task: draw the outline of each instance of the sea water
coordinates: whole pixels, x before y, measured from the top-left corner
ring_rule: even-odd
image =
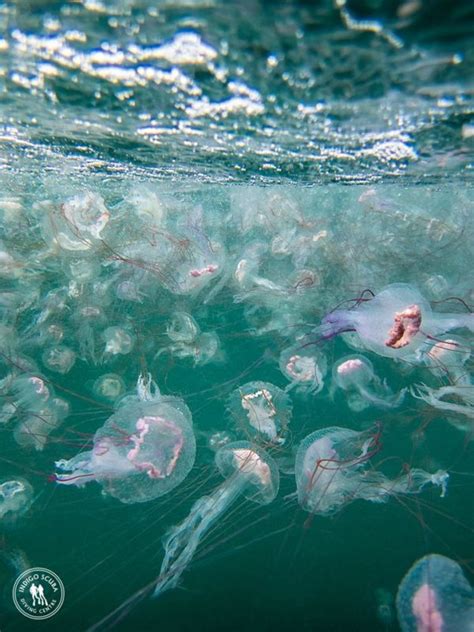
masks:
[[[0,202],[1,478],[1,630],[57,629],[180,630],[397,630],[396,594],[405,575],[420,558],[434,553],[454,560],[472,584],[473,489],[471,316],[473,307],[472,68],[472,10],[469,3],[367,2],[220,2],[212,0],[160,2],[81,1],[0,3]],[[170,529],[183,523],[196,502],[225,484],[214,457],[236,440],[269,454],[279,470],[279,494],[265,506],[240,496],[206,534],[175,589],[152,599]],[[388,346],[389,324],[380,354],[353,325],[327,332],[337,313],[368,314],[381,291],[391,286],[417,293],[422,319],[405,349]],[[157,445],[169,459],[165,475],[154,463],[132,460],[146,440],[152,408],[164,435],[168,420],[145,402],[155,398],[191,417],[196,444],[195,463],[167,494],[149,499],[133,486],[171,476],[182,450],[179,431]],[[66,595],[61,610],[45,621],[31,621],[15,609],[11,588],[21,572],[36,567],[47,567],[63,580]],[[310,434],[331,427],[344,427],[361,437],[342,454],[328,443],[303,489],[297,486],[297,451]],[[308,512],[307,494],[314,489],[327,501],[340,473],[354,483],[341,504],[326,515],[317,501]],[[66,474],[57,463],[95,450],[94,466]],[[338,366],[369,367],[349,384],[338,379]],[[457,321],[453,329],[433,332],[426,324],[449,313]],[[415,491],[414,470],[439,476]],[[125,411],[141,410],[126,428],[115,422]],[[401,322],[410,301],[389,313],[389,323]],[[126,488],[128,475],[135,493],[113,496],[116,481]],[[106,447],[95,433],[104,426],[114,430]],[[360,489],[370,480],[378,494]],[[124,460],[108,459],[117,450]]]

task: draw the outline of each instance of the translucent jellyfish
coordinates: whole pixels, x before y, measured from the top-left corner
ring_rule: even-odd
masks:
[[[4,480],[0,485],[0,520],[2,523],[6,521],[9,522],[14,521],[28,510],[33,502],[34,498],[33,488],[28,481],[21,479],[13,479],[9,480]]]
[[[348,395],[347,400],[348,406],[355,411],[360,411],[370,406],[385,409],[395,408],[402,403],[407,389],[403,389],[396,395],[375,373],[372,363],[362,355],[345,356],[333,366],[332,386],[346,391]]]
[[[35,410],[39,410],[50,397],[51,392],[44,379],[35,375],[20,375],[13,380],[11,386],[11,390],[15,397],[14,405],[18,409]]]
[[[94,394],[101,399],[111,402],[115,401],[125,393],[125,384],[123,380],[119,375],[113,373],[109,373],[101,376],[95,380],[93,387]]]
[[[380,430],[372,434],[366,431],[360,432],[340,427],[328,427],[312,433],[301,442],[296,455],[295,470],[298,500],[301,507],[310,513],[328,515],[335,513],[344,505],[357,499],[362,499],[377,503],[386,502],[392,495],[405,494],[418,494],[428,483],[441,487],[441,496],[445,494],[449,475],[442,470],[432,474],[416,468],[393,480],[388,479],[383,473],[373,469],[364,469],[370,459],[380,448]]]
[[[474,591],[465,577],[459,564],[443,555],[431,554],[420,559],[410,569],[401,582],[398,590],[396,602],[399,622],[402,632],[471,632],[474,628]]]
[[[162,354],[167,351],[178,358],[191,358],[195,366],[204,365],[212,361],[217,361],[221,359],[220,346],[220,340],[218,336],[215,332],[211,332],[201,333],[199,326],[193,317],[189,314],[185,312],[176,312],[170,321],[167,326],[167,335],[173,343],[159,350],[155,357],[159,357]]]
[[[288,391],[294,388],[298,390],[314,394],[320,393],[324,386],[324,380],[327,370],[327,361],[324,355],[318,350],[311,346],[294,345],[282,351],[279,363],[280,369],[285,376],[290,382],[286,389]]]
[[[98,194],[88,191],[70,199],[63,204],[61,209],[64,216],[77,231],[81,234],[86,233],[96,239],[100,238],[101,233],[107,224],[110,218],[110,213],[105,206],[103,198]]]
[[[471,349],[468,342],[460,337],[449,336],[441,336],[439,340],[431,347],[424,357],[425,363],[430,367],[431,373],[437,377],[449,379],[450,383],[459,386],[467,386],[471,385],[471,377],[469,371],[465,366],[471,355]]]
[[[154,592],[155,597],[167,590],[175,587],[184,571],[190,563],[201,540],[215,523],[241,495],[254,502],[265,505],[271,502],[276,497],[279,487],[279,478],[278,469],[272,458],[262,450],[256,448],[247,442],[235,442],[224,446],[216,453],[215,462],[220,472],[226,479],[211,495],[200,498],[193,506],[187,518],[180,524],[171,529],[165,538],[165,553],[159,577]]]
[[[228,409],[238,430],[247,436],[259,439],[274,444],[284,444],[292,412],[292,406],[291,401],[287,393],[271,383],[259,381],[247,383],[233,391],[228,401]]]
[[[33,448],[39,451],[43,449],[47,442],[49,436],[54,430],[60,426],[69,413],[70,409],[68,402],[62,398],[56,397],[51,397],[41,408],[27,411],[22,414],[20,419],[14,430],[13,436],[17,444],[26,448]]]
[[[91,481],[97,481],[103,488],[104,492],[126,503],[146,502],[169,492],[182,482],[194,465],[196,445],[190,412],[183,401],[177,398],[162,396],[149,376],[147,380],[140,375],[137,385],[137,395],[122,399],[118,409],[94,435],[92,450],[80,453],[71,459],[57,461],[55,479],[59,484],[81,486]]]
[[[353,309],[337,309],[325,316],[320,327],[314,331],[324,339],[348,331],[356,331],[365,347],[379,355],[393,357],[404,357],[417,350],[430,339],[453,329],[464,328],[474,331],[474,313],[433,313],[429,303],[414,286],[407,284],[393,284],[386,287],[371,299],[358,299]]]
[[[75,364],[76,356],[73,350],[68,347],[61,345],[59,345],[45,350],[42,357],[43,364],[52,371],[61,374],[65,374],[69,372]]]
[[[377,618],[385,630],[389,630],[392,629],[394,622],[394,598],[392,594],[384,588],[380,588],[375,591],[376,603],[376,610]]]
[[[123,327],[113,326],[114,327],[109,327],[103,332],[102,336],[105,342],[104,359],[108,356],[123,355],[129,354],[133,349],[135,342],[135,337]]]
[[[450,384],[446,386],[432,387],[423,383],[414,385],[410,390],[413,396],[424,401],[431,406],[448,413],[474,419],[474,386],[471,375],[465,365],[471,356],[471,350],[467,342],[458,337],[446,337],[441,338],[425,355],[424,359],[433,374],[437,377],[449,380]],[[466,426],[455,420],[451,422],[461,430],[470,429],[470,426]]]

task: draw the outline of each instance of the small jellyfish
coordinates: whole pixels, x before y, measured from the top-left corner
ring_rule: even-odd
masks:
[[[135,337],[123,327],[113,326],[114,327],[109,327],[103,332],[102,336],[105,343],[104,357],[119,355],[127,355],[132,351],[135,343]]]
[[[366,469],[366,465],[380,448],[380,430],[374,433],[365,431],[360,432],[340,427],[328,427],[312,433],[302,440],[297,452],[295,466],[298,501],[303,509],[313,514],[330,515],[336,512],[344,505],[357,499],[362,499],[378,503],[387,502],[391,496],[401,494],[418,494],[428,483],[441,487],[441,497],[445,494],[449,475],[442,470],[433,474],[414,468],[392,481],[381,472],[374,469]]]
[[[376,612],[377,618],[383,627],[384,630],[391,630],[394,623],[394,599],[392,593],[383,588],[380,588],[375,591],[376,605]]]
[[[324,340],[344,332],[355,331],[366,348],[382,356],[400,358],[416,351],[430,339],[453,329],[464,328],[474,331],[474,314],[448,313],[433,313],[429,303],[416,288],[408,284],[399,283],[387,286],[371,299],[356,299],[354,309],[336,309],[324,317],[321,325],[314,331]]]
[[[58,345],[45,350],[42,356],[43,365],[52,371],[63,375],[68,373],[75,364],[76,356],[73,350],[68,347],[62,345]]]
[[[13,479],[11,480],[5,480],[0,483],[0,523],[8,523],[15,522],[19,516],[27,512],[34,500],[34,494],[33,489],[28,481],[21,479]]]
[[[60,426],[69,413],[70,408],[67,401],[58,397],[53,397],[40,408],[33,410],[25,411],[14,430],[13,435],[17,444],[25,448],[33,448],[39,451],[43,450],[48,440],[49,435]]]
[[[273,501],[279,490],[279,475],[277,466],[271,457],[262,450],[254,448],[250,443],[244,441],[227,444],[216,453],[215,462],[220,472],[226,479],[211,495],[202,497],[195,503],[186,519],[179,525],[172,528],[167,535],[164,543],[165,553],[153,596],[156,597],[165,591],[175,587],[184,571],[190,563],[200,542],[215,523],[231,506],[242,495],[253,502],[265,505]]]
[[[113,373],[109,373],[101,376],[95,380],[92,388],[95,395],[101,399],[110,402],[114,402],[124,394],[125,390],[125,383],[119,375]]]
[[[340,388],[348,393],[347,403],[351,410],[358,412],[370,406],[383,409],[395,408],[402,403],[407,389],[403,389],[396,395],[387,385],[385,381],[380,380],[375,374],[372,363],[362,355],[356,355],[343,358],[334,365],[332,378],[333,382],[333,388]]]
[[[57,461],[55,479],[59,484],[81,486],[91,481],[97,481],[103,488],[104,492],[126,503],[146,502],[168,493],[183,481],[194,464],[196,445],[190,411],[181,399],[162,396],[149,375],[147,379],[140,375],[137,385],[137,394],[122,399],[118,409],[94,435],[92,450],[80,453],[71,459]]]
[[[420,559],[410,569],[401,582],[398,591],[396,601],[399,622],[402,632],[472,632],[474,619],[474,591],[465,577],[460,566],[454,561],[444,556],[436,554],[431,554]]]
[[[110,213],[106,207],[103,198],[98,194],[87,191],[85,193],[76,196],[68,200],[62,205],[61,210],[63,215],[70,224],[75,235],[84,238],[100,239],[102,232],[109,221],[110,217]]]
[[[441,336],[439,339],[427,352],[424,357],[425,362],[430,368],[431,373],[437,377],[442,378],[448,378],[451,384],[459,386],[471,386],[471,376],[468,369],[465,366],[471,355],[471,349],[468,342],[459,337],[449,336]]]
[[[17,376],[12,382],[11,387],[12,392],[16,398],[14,403],[17,408],[31,410],[39,410],[50,397],[50,389],[43,378],[35,375],[25,375]]]
[[[259,381],[247,383],[233,391],[228,401],[228,409],[238,430],[251,437],[260,439],[273,444],[284,444],[292,412],[291,401],[287,393],[271,383]]]
[[[174,313],[172,317],[167,325],[166,330],[168,336],[173,342],[178,343],[190,344],[194,342],[198,336],[200,332],[199,326],[193,317],[187,312],[178,311]]]
[[[220,348],[220,340],[216,332],[201,333],[199,325],[191,315],[185,312],[175,312],[167,327],[167,335],[173,343],[159,350],[155,358],[167,351],[178,358],[191,358],[195,366],[201,366],[213,361],[217,361],[221,359]]]
[[[324,380],[327,370],[327,361],[324,355],[313,347],[306,347],[299,345],[295,345],[282,351],[279,363],[280,369],[290,383],[285,390],[288,391],[294,388],[301,391],[310,393],[314,395],[320,392],[324,386]]]

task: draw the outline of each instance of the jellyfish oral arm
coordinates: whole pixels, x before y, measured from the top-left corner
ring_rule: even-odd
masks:
[[[201,540],[216,521],[238,497],[246,484],[246,479],[242,475],[236,474],[222,484],[212,495],[200,499],[195,503],[186,519],[179,525],[173,528],[169,533],[165,541],[165,553],[160,574],[152,597],[157,597],[163,592],[176,586],[182,574],[190,563]]]

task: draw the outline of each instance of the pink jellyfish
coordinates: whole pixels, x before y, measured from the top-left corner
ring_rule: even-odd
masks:
[[[325,316],[316,331],[324,340],[342,332],[355,331],[364,347],[382,356],[401,358],[420,349],[427,339],[437,338],[441,334],[453,329],[464,328],[474,331],[474,313],[433,313],[429,303],[413,285],[399,283],[387,286],[372,298],[359,300],[353,309],[336,309]]]
[[[441,555],[431,554],[420,559],[410,569],[401,582],[398,591],[396,601],[399,621],[402,632],[469,632],[473,631],[474,613],[474,592],[465,577],[459,564],[448,558]]]
[[[168,493],[184,480],[194,464],[196,447],[190,412],[182,400],[172,397],[161,396],[150,377],[147,383],[141,375],[138,381],[137,395],[124,398],[116,411],[96,433],[92,450],[80,453],[71,459],[57,461],[55,479],[59,484],[81,486],[91,481],[97,481],[106,493],[125,503],[145,502]]]
[[[333,388],[340,388],[348,393],[348,406],[355,411],[361,411],[371,405],[378,408],[389,409],[399,406],[403,401],[407,389],[403,389],[398,393],[394,393],[375,373],[372,363],[362,355],[346,356],[336,363],[333,369]]]
[[[301,507],[312,514],[329,515],[335,513],[344,505],[357,499],[362,499],[378,503],[387,502],[391,496],[399,494],[417,494],[429,483],[440,487],[444,496],[449,476],[446,472],[441,471],[431,474],[421,469],[415,468],[393,480],[386,477],[382,472],[366,467],[371,458],[380,448],[380,430],[374,433],[356,431],[340,427],[327,427],[310,434],[301,442],[296,456],[295,471],[298,500]]]
[[[189,514],[182,523],[172,528],[165,539],[165,554],[153,596],[157,596],[167,590],[175,587],[184,571],[190,563],[199,544],[204,536],[215,523],[242,495],[254,502],[265,505],[273,501],[279,490],[279,473],[275,462],[267,453],[254,447],[246,441],[227,444],[216,453],[215,461],[218,469],[226,479],[211,495],[200,498],[193,506]]]

